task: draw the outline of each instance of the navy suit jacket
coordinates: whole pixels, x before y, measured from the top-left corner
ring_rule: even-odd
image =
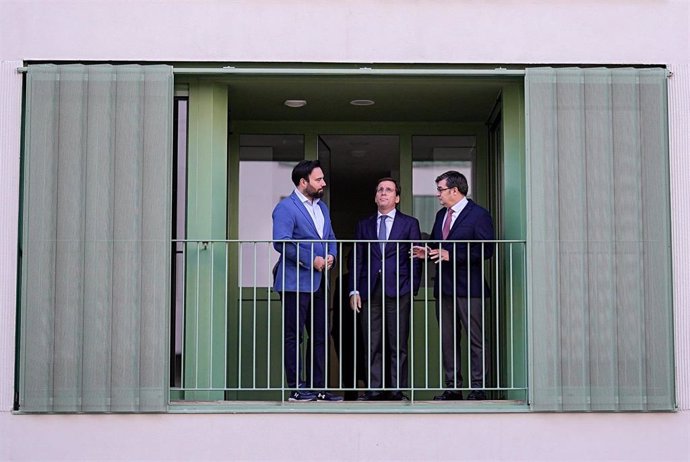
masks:
[[[274,274],[274,290],[278,291],[303,292],[316,292],[320,286],[322,273],[313,269],[313,261],[318,255],[325,259],[329,254],[337,257],[337,244],[333,242],[329,243],[323,241],[336,239],[332,228],[328,208],[322,200],[318,202],[324,217],[323,238],[319,236],[311,216],[294,192],[277,204],[273,211],[273,239],[277,241],[281,240],[305,242],[275,242],[274,247],[281,255],[275,267]]]
[[[385,275],[385,296],[392,297],[407,295],[412,291],[415,295],[419,289],[421,278],[421,261],[414,258],[411,266],[410,255],[411,243],[402,243],[388,242],[385,247],[385,259],[382,255],[380,243],[374,242],[369,245],[365,243],[358,243],[353,250],[349,275],[350,292],[359,291],[362,300],[368,300],[369,290],[373,288],[381,275]],[[420,226],[417,219],[396,210],[388,241],[411,240],[419,242],[421,238]],[[355,240],[377,240],[377,214],[359,221],[356,229]]]
[[[482,279],[482,243],[470,243],[469,254],[469,278],[468,274],[468,254],[467,243],[442,242],[441,247],[449,252],[449,261],[440,263],[437,269],[434,287],[434,295],[439,299],[439,284],[444,296],[480,297],[490,297],[489,285]],[[495,236],[492,218],[487,210],[468,199],[468,202],[455,221],[450,231],[447,241],[460,240],[468,241],[473,240],[494,240]],[[447,209],[442,207],[437,213],[431,236],[432,240],[443,240],[442,229]],[[483,244],[483,258],[488,260],[494,253],[494,244]],[[439,243],[431,243],[429,247],[438,248]],[[484,274],[488,276],[488,266],[485,265]]]

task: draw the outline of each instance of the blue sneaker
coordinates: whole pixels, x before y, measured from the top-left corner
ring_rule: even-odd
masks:
[[[315,392],[308,390],[296,390],[291,393],[287,401],[296,402],[308,402],[317,400],[317,395]]]
[[[342,396],[334,394],[330,392],[326,391],[322,391],[317,394],[317,400],[320,401],[329,401],[334,402],[343,401],[344,398]]]

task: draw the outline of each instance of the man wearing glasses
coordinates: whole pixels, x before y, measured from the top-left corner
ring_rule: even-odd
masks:
[[[288,401],[341,401],[342,397],[324,390],[326,383],[325,359],[327,352],[326,282],[327,278],[324,274],[333,266],[337,252],[337,247],[335,240],[328,209],[321,200],[326,184],[319,160],[304,160],[297,164],[292,171],[292,180],[296,188],[292,194],[278,203],[273,212],[273,230],[274,248],[281,254],[274,270],[274,290],[279,293],[283,304],[284,330],[284,360],[287,385],[293,389]],[[310,341],[307,374],[304,374],[304,367],[297,345],[302,343],[305,326],[309,334]]]
[[[400,187],[395,179],[387,177],[378,181],[374,199],[378,210],[376,214],[359,222],[356,229],[355,238],[371,242],[357,244],[352,255],[353,266],[350,270],[350,306],[358,315],[362,336],[367,379],[370,390],[364,395],[363,400],[405,400],[402,390],[408,387],[407,349],[410,321],[410,309],[413,295],[418,292],[421,279],[421,261],[410,258],[411,242],[394,242],[401,240],[419,241],[421,237],[419,222],[416,218],[404,214],[395,208],[400,200]],[[384,384],[393,390],[383,390]]]
[[[488,342],[483,333],[484,309],[489,307],[490,288],[482,276],[482,268],[488,272],[482,261],[493,256],[494,243],[470,243],[468,248],[468,241],[494,240],[494,229],[492,219],[488,211],[467,198],[468,182],[464,175],[456,171],[447,171],[436,178],[437,196],[442,207],[437,213],[431,236],[431,241],[438,241],[426,247],[414,247],[413,255],[418,258],[429,258],[438,264],[434,287],[437,317],[441,330],[445,391],[433,399],[440,400],[463,400],[462,394],[457,388],[463,387],[460,366],[461,360],[467,356],[461,356],[460,339],[454,335],[464,329],[469,338],[470,360],[470,390],[467,400],[482,400],[488,398],[483,390],[487,385],[491,353]]]

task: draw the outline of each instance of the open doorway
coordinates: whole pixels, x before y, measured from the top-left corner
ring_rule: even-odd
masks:
[[[378,179],[385,177],[392,177],[399,181],[400,173],[399,136],[390,135],[321,135],[319,139],[319,158],[325,169],[329,192],[329,203],[334,232],[339,239],[354,239],[355,228],[358,221],[375,213],[374,194]]]

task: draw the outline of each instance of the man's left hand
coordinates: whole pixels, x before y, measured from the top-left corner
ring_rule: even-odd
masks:
[[[429,251],[429,255],[432,261],[434,261],[438,263],[442,261],[449,261],[449,253],[447,250],[443,249],[433,249]]]

